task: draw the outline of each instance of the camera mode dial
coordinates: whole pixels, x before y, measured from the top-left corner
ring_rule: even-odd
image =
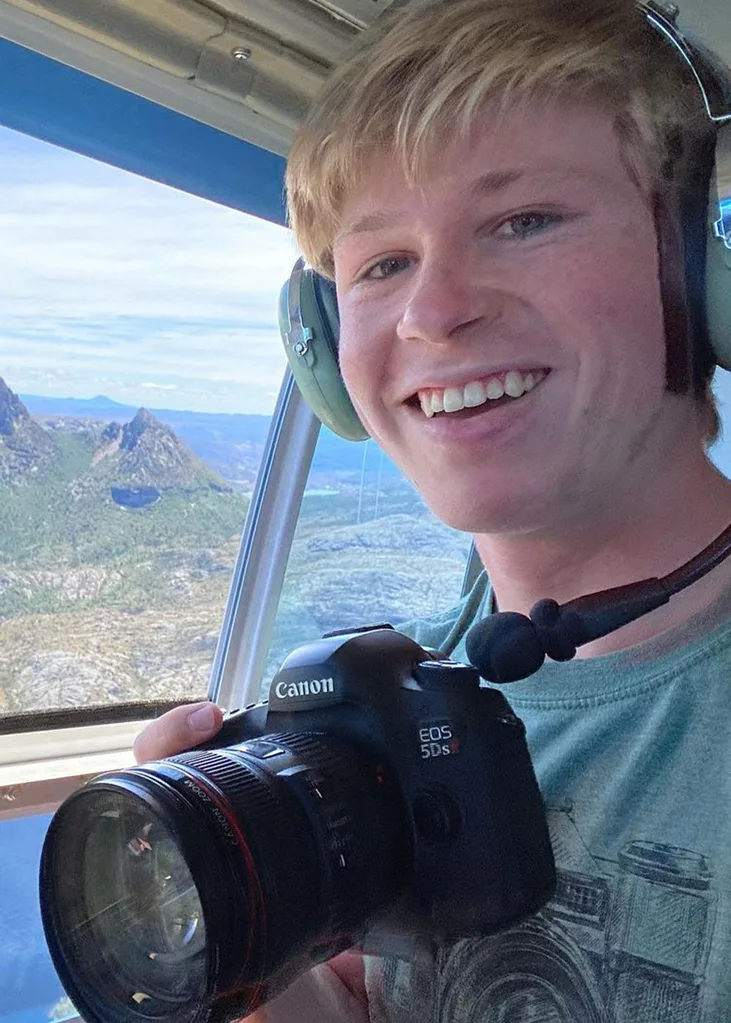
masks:
[[[413,670],[414,679],[426,690],[466,689],[479,688],[479,672],[471,666],[447,660],[427,660],[417,664]]]

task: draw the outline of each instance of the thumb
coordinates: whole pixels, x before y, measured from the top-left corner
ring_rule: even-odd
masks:
[[[223,717],[223,711],[214,704],[207,701],[175,708],[149,724],[139,735],[134,744],[134,755],[138,763],[171,756],[192,748],[212,738],[220,729]]]

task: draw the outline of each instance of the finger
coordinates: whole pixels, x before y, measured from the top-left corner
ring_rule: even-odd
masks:
[[[139,763],[154,759],[159,759],[185,751],[206,741],[215,735],[221,727],[223,712],[214,704],[207,701],[175,708],[149,724],[138,736],[134,744],[135,759]]]

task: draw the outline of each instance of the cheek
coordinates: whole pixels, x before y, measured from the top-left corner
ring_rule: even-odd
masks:
[[[356,340],[357,334],[349,320],[341,316],[338,353],[340,372],[351,397],[357,396],[361,389],[362,380],[367,379],[367,375],[364,371],[364,363],[366,359],[366,346],[357,344]]]
[[[666,348],[664,314],[658,275],[652,266],[644,266],[631,275],[622,274],[616,282],[616,287],[606,290],[597,297],[597,329],[603,330],[610,367],[615,378],[620,379],[630,391],[640,390],[659,395],[666,390]]]
[[[339,355],[340,371],[353,403],[370,432],[374,415],[378,416],[379,398],[382,393],[389,355],[388,335],[378,322],[373,310],[346,297],[339,300],[340,324]]]
[[[552,301],[556,316],[565,317],[568,310],[573,310],[573,342],[581,373],[588,382],[611,391],[613,381],[617,390],[627,394],[647,391],[661,393],[665,390],[665,333],[656,244],[653,233],[628,229],[619,240],[610,240],[606,247],[612,258],[597,259],[597,253],[586,252],[585,263],[577,262],[564,279],[563,292]],[[571,338],[571,327],[564,318],[563,336]]]
[[[362,327],[353,304],[348,297],[338,293],[339,330],[338,353],[338,359],[341,374],[352,400],[357,396],[359,389],[359,370],[362,366],[363,358],[357,359],[356,354],[360,348],[360,356],[364,355],[365,345],[359,345],[357,340],[362,334]]]
[[[373,414],[377,392],[376,369],[372,360],[372,346],[362,341],[349,321],[341,318],[341,328],[339,344],[339,362],[340,372],[353,405],[359,417],[372,437],[378,436]]]

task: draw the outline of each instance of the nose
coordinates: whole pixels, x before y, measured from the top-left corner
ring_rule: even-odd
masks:
[[[474,274],[464,260],[425,258],[417,265],[396,330],[400,340],[425,342],[431,344],[443,344],[455,341],[472,325],[480,322],[484,327],[502,316],[503,298],[500,291],[487,283],[477,281]]]

